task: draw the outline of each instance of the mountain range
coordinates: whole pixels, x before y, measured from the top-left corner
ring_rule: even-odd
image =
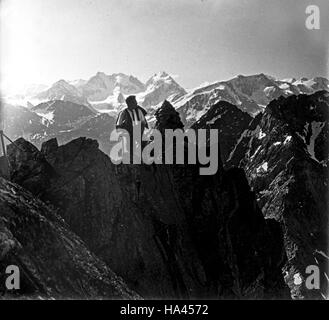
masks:
[[[287,97],[291,95],[308,94],[321,90],[328,90],[329,86],[329,81],[325,78],[317,77],[313,79],[302,78],[298,80],[292,79],[278,80],[270,76],[263,74],[256,74],[258,75],[246,76],[240,75],[228,81],[221,81],[194,89],[184,96],[175,98],[170,101],[180,113],[184,122],[189,125],[200,119],[203,114],[205,114],[210,107],[219,101],[223,100],[235,105],[240,109],[248,113],[253,117],[264,110],[270,101],[281,96]]]
[[[30,261],[46,261],[51,266],[52,254],[46,256],[44,251],[28,250],[30,242],[40,246],[41,240],[48,245],[43,249],[53,253],[42,233],[40,242],[34,236],[43,220],[57,244],[54,254],[62,257],[69,244],[70,256],[78,256],[78,261],[66,263],[69,270],[83,269],[77,277],[97,296],[132,298],[181,298],[206,297],[243,299],[248,298],[271,298],[318,299],[327,298],[329,257],[327,244],[328,210],[327,196],[328,180],[328,112],[329,105],[328,80],[322,77],[278,80],[266,75],[239,76],[227,81],[221,81],[185,91],[169,74],[162,72],[153,76],[144,84],[134,77],[117,74],[109,76],[99,72],[91,80],[61,81],[38,93],[33,92],[33,97],[44,101],[26,106],[4,103],[4,131],[15,143],[8,146],[11,182],[0,179],[0,202],[1,210],[0,248],[5,248],[4,261],[15,259],[26,270],[24,295],[31,293],[46,296],[85,296],[82,288],[61,280],[58,288],[52,284],[60,275],[60,266],[53,264],[53,273],[45,276]],[[126,165],[114,166],[107,155],[111,147],[109,136],[115,125],[115,117],[124,105],[124,97],[134,93],[143,107],[148,111],[150,123],[161,131],[167,128],[219,129],[219,171],[213,176],[198,176],[199,165]],[[305,286],[308,265],[319,266],[321,278],[321,289],[309,291]],[[20,216],[29,210],[34,212],[27,220],[19,220]],[[14,252],[20,248],[28,248],[17,256]],[[102,280],[93,285],[95,277]]]
[[[115,118],[120,110],[125,106],[125,96],[132,94],[136,95],[138,101],[148,112],[147,118],[152,126],[155,122],[155,113],[165,99],[169,101],[178,112],[185,127],[204,125],[208,124],[210,115],[213,113],[222,118],[221,123],[227,118],[230,129],[221,133],[229,135],[221,140],[222,154],[226,158],[231,151],[232,143],[230,136],[235,141],[237,136],[244,130],[246,123],[265,110],[266,105],[276,98],[302,94],[310,94],[319,90],[328,90],[329,83],[327,79],[319,77],[310,80],[303,78],[298,80],[294,78],[278,80],[264,74],[245,76],[240,75],[228,81],[221,81],[201,86],[192,90],[184,90],[170,75],[165,72],[156,73],[144,84],[135,77],[126,75],[121,73],[109,75],[99,72],[88,80],[80,80],[71,81],[59,80],[47,89],[41,85],[34,85],[25,93],[23,105],[18,104],[14,97],[4,97],[4,130],[13,139],[23,137],[40,147],[43,142],[54,137],[58,139],[59,143],[65,143],[80,136],[84,136],[98,140],[103,151],[108,153],[111,146],[109,135],[114,128]],[[225,101],[232,106],[226,115],[219,109],[209,109],[219,101]],[[228,115],[235,113],[235,117]]]
[[[328,90],[329,81],[325,78],[319,76],[312,79],[303,78],[279,79],[263,74],[247,76],[240,75],[226,81],[219,81],[188,90],[179,85],[168,73],[162,71],[153,75],[144,83],[134,76],[119,73],[108,75],[103,72],[98,72],[88,80],[79,79],[73,81],[59,80],[48,88],[44,85],[34,85],[28,88],[22,93],[18,93],[14,96],[5,96],[5,101],[10,104],[28,106],[35,106],[42,102],[54,100],[63,100],[85,105],[91,105],[100,112],[112,112],[116,114],[124,104],[124,100],[128,95],[135,94],[140,105],[148,109],[157,108],[165,100],[169,100],[181,113],[184,123],[190,124],[200,118],[209,107],[220,100],[224,100],[238,106],[242,110],[254,116],[265,108],[270,101],[281,96],[288,96],[294,94],[309,94],[319,90]]]
[[[153,75],[144,84],[134,76],[119,73],[108,75],[102,72],[98,72],[88,80],[81,79],[72,81],[60,80],[56,82],[48,88],[43,85],[34,85],[28,88],[22,93],[5,97],[4,100],[10,104],[26,106],[31,107],[46,101],[62,100],[93,107],[101,112],[112,112],[117,113],[124,104],[125,98],[129,95],[136,95],[139,103],[146,108],[156,106],[164,100],[173,95],[182,95],[187,92],[166,72],[160,72]]]

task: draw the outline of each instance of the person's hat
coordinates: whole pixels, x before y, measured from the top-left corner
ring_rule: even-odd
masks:
[[[126,100],[125,99],[127,105],[131,104],[131,103],[136,101],[136,96],[132,95],[131,95],[127,97]]]

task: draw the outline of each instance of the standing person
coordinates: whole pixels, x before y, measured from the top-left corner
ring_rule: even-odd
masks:
[[[137,150],[139,144],[140,149],[141,147],[142,138],[145,128],[148,128],[148,124],[145,117],[147,113],[143,108],[138,105],[135,96],[131,95],[126,98],[127,107],[119,113],[116,123],[116,129],[124,129],[128,132],[130,140],[129,147],[130,156],[131,162],[133,162],[134,156],[134,150]]]

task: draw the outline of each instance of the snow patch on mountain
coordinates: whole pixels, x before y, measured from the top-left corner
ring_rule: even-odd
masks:
[[[48,123],[53,123],[54,121],[54,115],[55,111],[54,110],[46,113],[36,112],[36,114],[37,114],[43,118],[42,121],[43,124],[47,126],[50,124]],[[46,120],[48,121],[45,121]]]
[[[135,77],[121,73],[111,74],[113,75],[107,75],[103,72],[98,72],[95,76],[91,77],[81,88],[84,95],[90,103],[95,102],[94,105],[98,102],[101,104],[106,100],[111,101],[113,100],[112,96],[115,96],[119,91],[122,95],[126,95],[135,94],[141,92],[145,90],[145,85]]]
[[[263,172],[267,172],[268,168],[268,162],[265,162],[260,166],[256,169],[257,174],[258,173]]]
[[[258,136],[258,140],[259,138],[260,140],[264,138],[265,136],[266,138],[266,134],[261,130],[263,129],[260,128]]]
[[[309,144],[307,144],[307,149],[309,154],[313,160],[318,161],[315,156],[314,150],[315,142],[316,139],[320,133],[325,124],[324,122],[319,122],[313,121],[311,124],[310,128],[312,131],[312,135],[311,135]]]
[[[209,107],[221,100],[229,102],[237,106],[243,111],[247,112],[254,117],[259,113],[264,111],[269,102],[281,96],[286,96],[302,94],[309,94],[321,90],[328,90],[329,82],[327,79],[319,77],[312,79],[304,78],[297,80],[295,78],[280,80],[265,74],[256,74],[258,75],[244,76],[240,75],[227,81],[220,81],[205,85],[189,91],[178,99],[170,101],[181,114],[188,124],[195,121],[208,111]],[[201,110],[200,105],[203,105],[203,110]],[[191,109],[197,109],[193,112]]]
[[[283,144],[285,145],[289,143],[291,141],[292,137],[293,136],[288,135],[285,139]]]

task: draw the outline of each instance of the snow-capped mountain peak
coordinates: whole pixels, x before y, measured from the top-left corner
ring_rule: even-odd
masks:
[[[312,79],[308,79],[304,77],[297,81],[295,78],[280,80],[260,72],[260,74],[245,76],[239,75],[227,81],[219,81],[193,90],[177,99],[171,101],[184,119],[187,125],[189,125],[200,119],[201,116],[207,112],[211,106],[222,100],[230,103],[253,116],[264,110],[264,109],[272,100],[282,96],[286,97],[292,95],[297,95],[305,93],[310,94],[320,90],[329,90],[329,80],[319,77]]]
[[[70,84],[66,81],[62,79],[53,84],[50,88],[37,94],[36,97],[40,99],[57,100],[63,100],[63,98],[67,95],[77,96],[81,96],[79,92],[76,87]]]
[[[64,89],[72,92],[76,92],[77,89],[76,88],[74,85],[68,83],[66,80],[62,79],[58,81],[53,84],[52,87],[53,89],[57,88],[60,89]]]
[[[89,79],[87,83],[81,87],[85,96],[89,101],[97,103],[104,103],[104,100],[111,100],[111,96],[115,95],[119,90],[123,95],[134,94],[145,90],[144,84],[136,78],[132,76],[121,73],[111,74],[113,75],[107,75],[103,72],[97,72],[97,74]]]
[[[81,79],[75,79],[77,80],[72,80],[68,81],[68,83],[76,87],[77,88],[79,88],[87,83],[87,80]]]
[[[153,85],[163,82],[167,82],[167,83],[171,82],[175,82],[175,81],[169,74],[164,71],[159,71],[161,72],[156,73],[151,77],[147,80],[146,85],[146,87],[150,87],[148,86]]]
[[[154,74],[146,83],[146,91],[138,95],[138,100],[144,107],[148,108],[157,106],[165,100],[171,97],[179,96],[179,97],[184,95],[187,93],[184,88],[181,87],[169,74],[164,71],[159,72]]]

